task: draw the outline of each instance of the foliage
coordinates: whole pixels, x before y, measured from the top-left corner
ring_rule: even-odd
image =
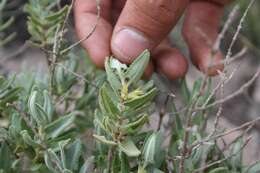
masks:
[[[0,78],[0,173],[30,172],[35,173],[84,173],[88,172],[103,173],[129,173],[133,172],[140,173],[161,173],[165,172],[184,173],[198,172],[215,173],[257,173],[260,169],[260,165],[256,164],[249,166],[243,164],[243,149],[248,141],[243,139],[243,136],[238,137],[225,151],[217,145],[218,137],[224,132],[217,129],[209,135],[205,130],[207,119],[207,113],[211,109],[206,107],[213,102],[211,94],[211,79],[198,79],[189,90],[184,78],[178,82],[181,86],[183,100],[187,108],[183,111],[177,111],[174,99],[168,99],[165,106],[169,117],[170,136],[167,138],[165,128],[154,129],[148,126],[152,114],[155,114],[154,99],[159,92],[153,81],[145,81],[141,78],[150,59],[150,53],[146,50],[129,66],[122,63],[112,57],[106,59],[105,66],[106,73],[96,69],[87,59],[85,54],[80,50],[74,52],[71,46],[67,49],[69,43],[65,36],[67,18],[71,10],[71,6],[58,7],[59,1],[43,0],[30,0],[25,7],[28,17],[28,30],[31,35],[31,41],[45,52],[50,72],[46,74],[32,74],[27,72],[16,75],[11,75]],[[85,57],[84,61],[78,57]]]
[[[4,14],[4,10],[7,3],[7,0],[1,0],[0,3],[0,34],[1,32],[0,37],[0,47],[4,46],[5,45],[9,42],[12,41],[16,34],[17,33],[6,33],[6,31],[10,26],[11,25],[12,25],[14,21],[14,17],[7,18],[2,14]]]

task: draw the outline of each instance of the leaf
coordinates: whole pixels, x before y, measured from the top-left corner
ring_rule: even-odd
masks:
[[[73,113],[70,114],[66,116],[61,117],[58,119],[54,121],[45,127],[45,129],[44,129],[47,135],[51,138],[55,138],[64,133],[74,122],[75,118],[75,114]]]
[[[143,152],[144,165],[146,166],[150,164],[155,164],[156,158],[161,151],[161,145],[162,137],[160,132],[155,132],[149,137],[145,143],[144,147]]]
[[[99,141],[105,144],[114,146],[118,144],[113,141],[107,140],[104,136],[94,135],[92,136],[97,139]]]
[[[138,172],[136,173],[147,173],[147,172],[143,166],[139,166],[138,168]]]
[[[113,101],[113,97],[116,97],[111,92],[109,93],[108,85],[106,84],[104,84],[100,90],[99,99],[99,105],[103,113],[109,115],[111,118],[116,119],[120,116],[120,115],[119,111],[117,107]],[[111,89],[110,91],[112,91]]]
[[[10,148],[8,146],[5,142],[0,142],[0,157],[1,155],[0,160],[0,171],[3,170],[5,172],[11,172],[12,159],[11,155],[12,157],[12,154]]]
[[[30,96],[28,100],[28,104],[29,112],[32,117],[36,122],[39,126],[45,126],[43,125],[47,124],[47,120],[46,118],[48,117],[44,117],[44,115],[40,113],[39,114],[39,109],[36,104],[37,104],[37,101],[38,91],[34,90],[35,91],[32,91]]]
[[[153,170],[153,173],[164,173],[164,172],[156,168]]]
[[[54,110],[52,102],[47,90],[44,90],[43,92],[44,102],[43,107],[47,115],[49,123],[50,122],[52,121],[53,112]]]
[[[61,161],[63,168],[67,168],[66,159],[66,157],[64,149],[67,144],[67,142],[66,141],[62,141],[58,143],[60,153]]]
[[[44,154],[44,158],[45,164],[49,170],[53,172],[53,173],[57,173],[60,172],[56,169],[59,169],[59,171],[62,167],[62,165],[58,157],[55,152],[51,149],[48,149]]]
[[[190,90],[188,88],[187,83],[185,78],[182,78],[180,84],[181,82],[181,90],[182,96],[184,99],[185,104],[189,104],[191,96]]]
[[[75,171],[79,169],[79,163],[80,157],[82,154],[82,144],[80,140],[81,139],[76,139],[69,147],[69,148],[65,150],[66,162],[66,166],[67,166],[66,168],[70,170]]]
[[[1,32],[8,28],[9,26],[10,28],[10,26],[14,21],[14,17],[12,17],[8,19],[5,23],[0,26],[0,32]]]
[[[24,131],[20,131],[22,132],[20,133],[23,139],[26,144],[35,148],[36,150],[37,147],[41,147],[40,146],[37,142],[32,139],[27,130],[22,130]]]
[[[225,167],[218,167],[220,168],[216,168],[210,171],[209,173],[230,173],[229,169]]]
[[[127,68],[127,65],[126,65],[122,63],[118,60],[114,58],[111,58],[110,60],[110,64],[111,68],[117,70],[119,76],[121,77],[125,76],[123,74],[124,70],[128,69]]]
[[[127,70],[125,74],[126,78],[130,79],[128,83],[131,84],[135,83],[140,80],[149,62],[150,58],[150,54],[148,50],[145,50],[130,66]]]
[[[5,129],[1,127],[0,128],[0,142],[2,140],[6,140],[8,137],[8,131]]]
[[[128,139],[126,140],[121,143],[119,143],[119,147],[121,151],[125,153],[127,156],[132,157],[136,157],[140,155],[141,153],[140,151],[136,146],[132,140]]]
[[[235,156],[231,157],[231,161],[232,167],[234,171],[239,170],[240,170],[240,169],[242,166],[242,161],[243,155],[242,150],[243,144],[243,140],[244,139],[240,138],[233,144],[232,149],[232,153],[230,154]]]
[[[146,123],[148,122],[148,115],[143,115],[139,117],[135,120],[135,121],[125,125],[121,127],[122,131],[129,133],[134,133]]]
[[[52,14],[46,17],[47,20],[50,21],[56,22],[60,20],[60,18],[66,16],[68,10],[68,6],[64,6],[63,8],[55,13]]]
[[[122,86],[120,81],[118,77],[115,73],[111,67],[110,63],[110,59],[108,58],[106,58],[105,65],[106,72],[107,76],[107,79],[109,83],[113,89],[115,93],[119,93],[119,89],[120,90]]]
[[[248,173],[259,173],[260,171],[260,164],[258,164],[260,163],[256,164],[252,166],[251,165],[249,169],[247,168],[248,169],[247,172]]]
[[[120,167],[121,171],[120,173],[130,173],[130,168],[129,161],[126,156],[125,153],[121,152],[120,151],[119,156],[121,164],[121,169]]]
[[[199,79],[194,82],[193,89],[192,90],[190,99],[197,99],[199,95],[200,90],[202,83],[202,79],[201,78]]]
[[[95,162],[94,157],[91,157],[87,160],[86,160],[82,167],[80,169],[79,173],[88,173],[93,171],[94,162],[94,160]]]
[[[155,88],[154,88],[142,96],[135,99],[130,100],[125,102],[124,105],[127,106],[132,109],[136,109],[150,101],[155,97],[157,93],[157,89]]]

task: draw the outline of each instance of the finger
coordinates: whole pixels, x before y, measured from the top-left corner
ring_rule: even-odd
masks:
[[[112,20],[113,26],[115,25],[121,13],[121,10],[122,12],[124,5],[125,7],[126,0],[115,0],[114,4],[113,2],[112,5]]]
[[[144,73],[143,78],[148,79],[151,77],[154,71],[154,64],[153,60],[151,60],[148,65]]]
[[[193,63],[197,66],[200,70],[209,75],[214,75],[218,74],[218,70],[221,70],[223,67],[220,62],[222,58],[222,55],[220,51],[216,52],[217,53],[212,54],[212,48],[215,41],[218,35],[218,31],[220,26],[220,21],[222,16],[223,10],[223,6],[215,3],[204,1],[194,1],[190,3],[187,9],[187,15],[186,13],[183,29],[183,34],[186,41],[189,47]]]
[[[91,58],[95,64],[99,67],[104,67],[104,58],[110,55],[110,44],[112,33],[112,27],[110,23],[111,17],[111,0],[101,0],[100,3],[100,7],[101,17],[98,23],[97,27],[92,35],[86,40],[82,42],[82,47],[86,48]],[[76,30],[79,39],[83,39],[92,31],[96,24],[97,20],[97,15],[96,0],[76,0],[75,2],[74,11]]]
[[[182,14],[189,0],[128,0],[126,3],[114,29],[111,44],[112,53],[118,58],[122,61],[128,63],[132,62],[143,50],[147,49],[151,50],[159,44],[168,34],[172,28],[177,22],[179,18]]]
[[[168,78],[172,80],[174,80],[179,78],[185,76],[186,73],[188,69],[188,62],[178,49],[174,48],[169,44],[171,43],[164,42],[158,46],[153,52],[153,56],[156,68],[156,70],[164,75]]]
[[[216,3],[220,5],[224,5],[228,4],[234,0],[212,0],[210,1]]]

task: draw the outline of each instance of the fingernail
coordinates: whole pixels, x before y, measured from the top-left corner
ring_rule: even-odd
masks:
[[[127,28],[120,30],[113,38],[112,43],[112,50],[115,55],[118,58],[123,61],[129,63],[131,62],[146,49],[148,49],[150,46],[149,40],[143,35],[137,31],[133,29]]]

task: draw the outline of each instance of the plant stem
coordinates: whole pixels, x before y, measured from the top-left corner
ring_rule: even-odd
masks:
[[[112,168],[113,156],[115,151],[115,147],[111,147],[109,150],[108,155],[108,164],[107,169],[108,167],[108,173],[110,173]]]

